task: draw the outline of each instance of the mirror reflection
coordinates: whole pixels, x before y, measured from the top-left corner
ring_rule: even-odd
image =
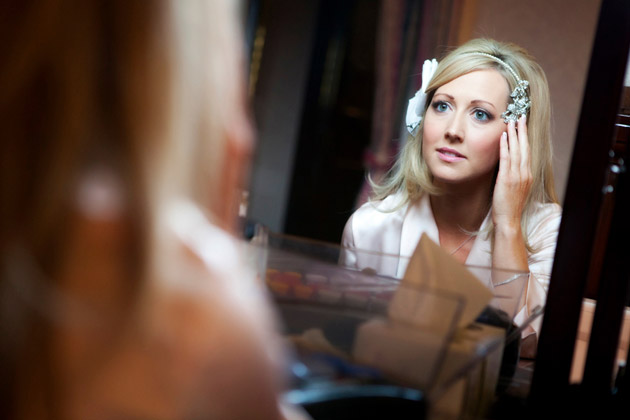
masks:
[[[569,12],[561,1],[527,3],[508,8],[495,0],[430,2],[374,1],[335,2],[329,1],[310,2],[306,8],[280,0],[252,2],[257,16],[253,40],[250,85],[259,131],[259,145],[252,175],[249,217],[277,232],[311,238],[382,253],[410,256],[424,233],[462,263],[533,272],[521,318],[544,304],[552,266],[567,173],[600,1],[583,1]],[[396,267],[382,274],[402,278],[405,267]],[[381,269],[370,262],[354,261],[357,269]],[[522,334],[534,341],[539,321]],[[513,123],[504,113],[511,106]],[[427,61],[434,57],[441,63]]]

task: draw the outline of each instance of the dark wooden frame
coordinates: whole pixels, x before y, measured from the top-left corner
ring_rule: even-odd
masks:
[[[591,403],[593,398],[609,398],[612,394],[611,378],[626,294],[630,264],[630,227],[628,205],[630,193],[626,172],[618,172],[612,182],[609,175],[612,168],[609,155],[612,145],[630,44],[630,2],[623,0],[603,0],[601,7],[570,171],[556,253],[529,400],[532,407],[572,404],[576,409],[587,404],[587,399],[572,399],[572,390],[579,389],[579,395],[588,395]],[[606,243],[606,248],[601,266],[597,305],[582,385],[576,388],[570,387],[569,380],[581,308],[592,260],[595,243]],[[607,194],[615,194],[615,199],[609,209],[612,220],[610,234],[602,242],[597,227]],[[630,399],[624,403],[630,408]]]

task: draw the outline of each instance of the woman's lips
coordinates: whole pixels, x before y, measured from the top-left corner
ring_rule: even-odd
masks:
[[[442,160],[446,162],[458,162],[463,160],[466,159],[465,156],[459,153],[455,150],[448,148],[439,148],[441,149],[437,149],[438,157]]]

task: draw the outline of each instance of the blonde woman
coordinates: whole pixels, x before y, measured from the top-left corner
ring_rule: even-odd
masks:
[[[408,126],[412,134],[384,183],[374,186],[374,198],[354,213],[346,224],[342,241],[345,247],[363,249],[410,257],[423,232],[459,261],[471,265],[528,271],[530,275],[526,286],[524,304],[517,314],[516,323],[523,323],[538,305],[544,306],[561,214],[554,189],[550,132],[550,102],[548,85],[544,72],[528,53],[518,46],[487,39],[475,39],[452,51],[439,62],[427,62],[423,72],[424,86],[410,102],[407,118]],[[382,261],[348,252],[344,257],[346,264],[359,268],[370,267],[386,275],[402,277],[405,267],[404,262]],[[536,321],[524,330],[524,354],[533,354],[540,323]]]
[[[245,269],[233,236],[239,193],[252,143],[242,86],[237,3],[230,0],[150,1],[41,0],[16,2],[4,12],[0,104],[3,120],[0,161],[0,301],[0,417],[14,419],[273,419],[279,416],[275,395],[279,385],[274,366],[277,355],[271,315],[249,270]]]

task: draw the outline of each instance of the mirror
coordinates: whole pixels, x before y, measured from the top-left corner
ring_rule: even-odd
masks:
[[[554,165],[556,188],[563,203],[595,31],[601,0],[574,1],[569,9],[563,0],[535,0],[508,5],[498,0],[448,1],[441,2],[357,0],[338,5],[331,1],[321,0],[298,6],[287,0],[259,0],[260,21],[266,23],[264,34],[251,45],[261,47],[256,76],[250,84],[259,131],[259,147],[252,176],[250,217],[269,226],[272,230],[334,242],[339,242],[343,225],[354,208],[362,186],[366,163],[381,164],[379,151],[392,152],[391,146],[400,136],[404,104],[417,88],[417,62],[442,54],[446,45],[457,45],[468,39],[483,36],[514,42],[530,50],[547,73],[552,96],[552,125],[555,154]],[[578,226],[574,226],[575,244],[584,240]],[[407,29],[396,37],[382,28]],[[548,336],[563,337],[564,324]],[[576,337],[569,337],[567,346],[573,346]],[[567,317],[564,308],[560,308],[557,315]],[[548,348],[562,344],[558,338]],[[389,79],[388,91],[381,82]],[[558,303],[567,297],[556,295]],[[383,64],[394,55],[390,65]],[[388,123],[388,132],[380,131]],[[573,210],[580,211],[575,200]],[[575,198],[585,196],[581,190]],[[574,280],[567,275],[566,284]]]

